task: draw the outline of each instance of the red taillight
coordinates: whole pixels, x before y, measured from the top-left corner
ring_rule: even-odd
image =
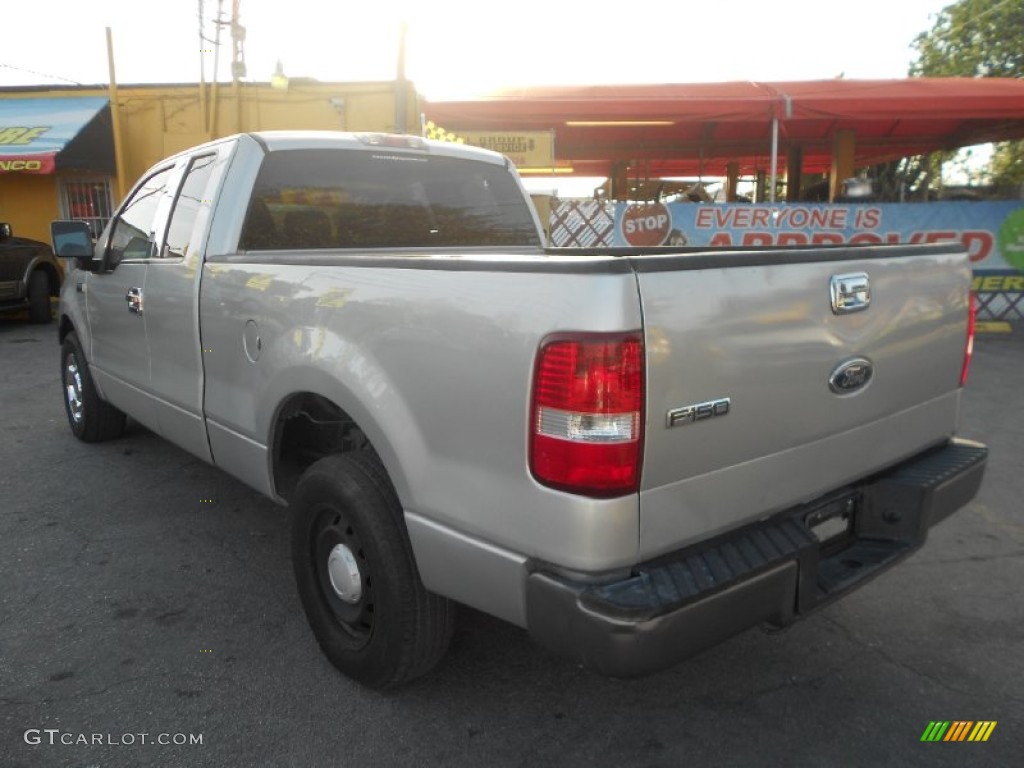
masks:
[[[972,290],[969,294],[968,322],[966,342],[965,343],[964,354],[960,379],[960,387],[964,387],[967,381],[970,364],[973,353],[973,346],[975,333],[976,313],[976,307],[975,296]]]
[[[634,493],[639,486],[643,439],[644,353],[642,337],[639,333],[623,334],[586,334],[551,337],[540,348],[536,364],[531,406],[530,467],[537,480],[548,486],[588,496],[605,497]]]

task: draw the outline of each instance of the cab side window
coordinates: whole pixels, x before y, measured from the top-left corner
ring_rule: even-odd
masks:
[[[215,167],[216,154],[198,156],[192,160],[172,212],[162,255],[166,258],[183,258],[187,256],[189,245],[195,224],[202,205],[208,202],[204,197]]]
[[[172,168],[166,168],[149,177],[136,191],[132,198],[122,210],[113,229],[110,242],[110,262],[115,264],[125,261],[148,259],[156,256],[155,234],[153,228],[155,216],[159,205],[165,194]]]

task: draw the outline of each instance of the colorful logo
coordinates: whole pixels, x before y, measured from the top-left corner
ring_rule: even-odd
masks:
[[[936,742],[940,741],[957,742],[969,741],[974,742],[988,741],[998,721],[931,721],[921,737],[920,742]]]
[[[1003,222],[999,232],[998,243],[1002,255],[1007,262],[1018,269],[1024,270],[1024,208],[1013,211],[1007,215]]]

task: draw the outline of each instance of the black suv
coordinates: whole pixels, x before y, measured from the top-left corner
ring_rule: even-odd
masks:
[[[50,297],[59,295],[64,268],[55,257],[49,245],[39,241],[14,236],[11,226],[6,223],[0,223],[0,312],[28,309],[32,323],[46,323],[51,321]]]

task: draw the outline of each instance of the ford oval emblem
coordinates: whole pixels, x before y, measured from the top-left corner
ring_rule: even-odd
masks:
[[[830,389],[836,394],[851,394],[865,387],[871,380],[873,373],[873,365],[867,358],[854,358],[842,362],[833,370],[829,378]]]

